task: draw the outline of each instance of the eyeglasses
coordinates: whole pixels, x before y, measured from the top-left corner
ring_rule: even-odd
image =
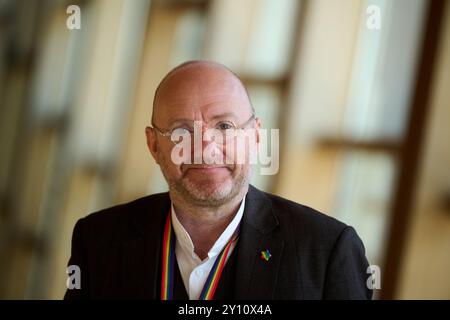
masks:
[[[175,145],[181,141],[175,141],[170,138],[176,135],[177,136],[182,136],[189,135],[192,137],[194,134],[194,128],[191,126],[185,125],[168,130],[163,130],[156,126],[157,125],[152,124],[152,128],[156,130],[162,137],[169,138]],[[238,130],[245,129],[252,121],[256,119],[256,115],[252,114],[249,119],[240,125],[236,125],[233,121],[229,120],[223,120],[216,123],[213,129],[218,130],[225,135],[228,129],[234,133]],[[207,127],[211,130],[212,128]]]

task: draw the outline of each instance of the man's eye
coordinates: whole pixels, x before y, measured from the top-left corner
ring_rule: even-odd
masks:
[[[221,122],[223,123],[219,123],[216,127],[218,128],[216,129],[222,130],[226,130],[234,128],[235,127],[231,124],[226,122]]]

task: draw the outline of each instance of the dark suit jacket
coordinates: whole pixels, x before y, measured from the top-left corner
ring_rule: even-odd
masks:
[[[368,265],[363,244],[353,228],[310,208],[261,191],[250,185],[247,195],[245,207],[237,249],[235,289],[234,299],[371,299],[372,291],[367,288],[366,281],[369,276],[366,272]],[[79,220],[74,229],[72,241],[72,251],[69,265],[78,265],[81,270],[81,289],[66,290],[65,299],[131,298],[146,299],[159,299],[159,274],[161,243],[164,220],[169,210],[170,202],[169,193],[160,193],[100,211]],[[269,249],[273,257],[267,262],[260,258],[261,250]]]

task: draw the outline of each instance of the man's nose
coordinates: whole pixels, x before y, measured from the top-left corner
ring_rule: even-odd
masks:
[[[217,130],[211,129],[204,125],[202,125],[200,134],[194,135],[192,138],[192,144],[193,148],[192,150],[192,154],[194,154],[195,147],[196,148],[201,148],[200,152],[203,154],[203,151],[211,144],[215,144],[215,148],[216,146],[220,151],[222,145],[225,138],[221,136],[221,133]],[[196,141],[197,139],[201,139],[201,141]]]

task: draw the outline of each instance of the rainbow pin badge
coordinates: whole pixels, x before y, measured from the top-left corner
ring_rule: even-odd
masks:
[[[260,255],[261,259],[262,259],[266,261],[270,261],[269,260],[271,257],[272,256],[269,250],[267,248],[265,251],[261,251],[261,257]]]

